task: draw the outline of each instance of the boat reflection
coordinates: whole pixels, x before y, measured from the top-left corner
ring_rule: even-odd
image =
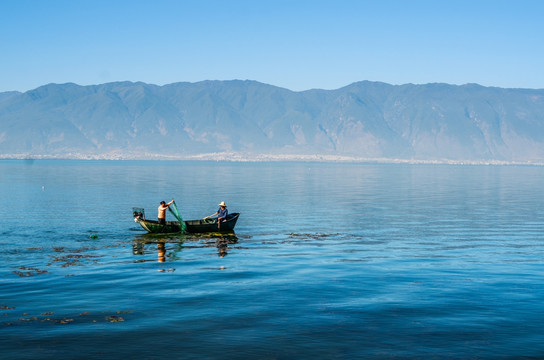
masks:
[[[222,233],[212,233],[212,234],[165,236],[160,236],[148,234],[139,235],[134,238],[132,244],[132,249],[133,255],[142,256],[157,252],[157,261],[161,263],[168,261],[174,261],[179,259],[179,253],[188,249],[205,247],[209,248],[213,247],[217,248],[217,256],[222,257],[228,256],[229,245],[238,243],[238,237],[233,233],[224,234]],[[141,262],[150,261],[147,259],[142,259]]]

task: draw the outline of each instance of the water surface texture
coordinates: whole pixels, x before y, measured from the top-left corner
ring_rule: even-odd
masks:
[[[127,358],[240,359],[251,358],[274,359],[306,358],[329,359],[401,359],[412,358],[451,359],[544,358],[544,206],[544,167],[286,163],[55,161],[1,161],[0,166],[0,346],[3,359],[110,359]],[[242,213],[233,236],[191,235],[148,236],[132,219],[132,207],[144,207],[149,218],[155,218],[160,200],[175,199],[184,219],[197,219],[216,212],[219,201],[226,201],[229,211]]]

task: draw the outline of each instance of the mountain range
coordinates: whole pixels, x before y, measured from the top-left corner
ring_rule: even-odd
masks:
[[[335,90],[310,90],[298,92],[254,81],[231,80],[190,83],[176,83],[160,86],[138,82],[119,82],[85,86],[73,84],[48,84],[26,92],[0,92],[0,158],[63,158],[178,159],[201,158],[232,159],[279,158],[353,159],[377,161],[444,161],[544,163],[544,90],[499,88],[468,84],[459,86],[439,83],[395,85],[370,81],[357,82]]]

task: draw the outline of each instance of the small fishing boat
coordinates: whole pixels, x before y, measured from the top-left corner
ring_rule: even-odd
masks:
[[[147,232],[160,234],[169,233],[179,233],[183,232],[192,233],[203,233],[220,232],[222,233],[233,232],[240,213],[233,213],[228,215],[225,221],[217,223],[217,218],[182,221],[183,225],[178,221],[168,221],[164,224],[159,224],[158,221],[145,219],[145,212],[143,208],[133,208],[134,221],[140,224]]]

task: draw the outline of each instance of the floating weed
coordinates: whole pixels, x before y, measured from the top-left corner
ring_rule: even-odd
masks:
[[[340,233],[329,234],[313,233],[315,234],[307,233],[293,233],[289,234],[290,239],[291,238],[298,239],[308,239],[319,240],[324,239],[330,237],[337,237],[341,235]]]
[[[81,254],[86,251],[93,250],[93,248],[85,247],[74,250],[69,250],[64,247],[53,247],[52,249],[55,255],[52,256],[52,260],[45,266],[51,266],[56,264],[64,268],[75,266],[88,264],[89,262],[93,263],[97,263],[99,258],[104,257],[100,255]],[[20,277],[29,277],[49,273],[49,271],[34,267],[20,266],[11,272]],[[42,250],[44,249],[32,248],[35,249]],[[73,275],[65,275],[67,276],[74,276]]]
[[[111,322],[123,322],[125,321],[123,317],[114,315],[110,316],[107,316],[105,317],[106,321]]]
[[[7,305],[0,305],[0,309],[3,310],[11,310],[15,309],[15,307],[11,307]]]
[[[37,268],[21,266],[21,267],[16,268],[20,270],[16,270],[12,271],[12,272],[21,277],[27,277],[44,274],[48,273],[48,271]],[[18,271],[21,270],[23,271]]]
[[[48,264],[46,265],[50,266],[54,263],[61,263],[60,266],[64,268],[65,267],[80,265],[82,264],[84,260],[95,259],[102,257],[103,256],[93,255],[71,254],[66,254],[68,255],[58,256],[54,256],[52,261]]]
[[[85,246],[75,249],[68,249],[65,247],[52,247],[53,252],[57,254],[52,254],[52,258],[46,266],[51,266],[56,264],[64,268],[73,266],[84,265],[88,264],[90,260],[90,262],[96,264],[98,261],[98,259],[103,257],[103,255],[96,255],[84,254],[85,252],[90,251],[108,248],[112,248],[121,246],[121,244],[115,244],[111,245],[103,246],[99,247],[89,246]],[[65,275],[68,276],[74,276],[72,275]]]
[[[25,312],[21,314],[23,316],[16,318],[18,320],[1,323],[0,324],[5,326],[24,325],[32,323],[40,323],[58,325],[68,325],[74,323],[82,324],[85,323],[96,323],[103,322],[112,323],[125,322],[125,315],[134,313],[134,310],[118,310],[116,311],[108,311],[104,311],[99,313],[95,313],[94,315],[87,311],[81,312],[77,316],[53,317],[54,312],[44,312],[40,313],[40,316],[30,316],[30,314]],[[3,305],[1,306],[11,309],[15,309]],[[119,315],[123,314],[123,316]]]

